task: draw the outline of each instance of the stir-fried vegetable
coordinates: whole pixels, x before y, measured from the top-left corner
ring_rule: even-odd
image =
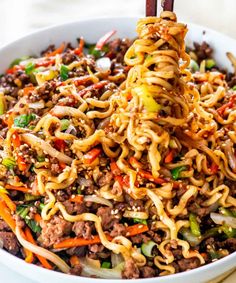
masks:
[[[142,86],[135,87],[133,91],[135,91],[140,98],[143,103],[143,104],[145,108],[148,112],[158,112],[161,108],[160,104],[157,103],[148,89],[149,88],[145,85],[140,85]]]
[[[211,59],[207,59],[206,61],[206,65],[205,65],[207,69],[209,69],[213,68],[216,64],[215,60]]]
[[[197,62],[195,60],[191,59],[190,62],[189,66],[190,70],[192,70],[194,72],[199,71],[199,66]]]
[[[214,223],[223,225],[225,224],[229,226],[229,227],[236,228],[236,218],[231,216],[228,216],[217,213],[212,212],[210,215],[211,219],[215,222]]]
[[[63,81],[67,80],[69,76],[69,71],[68,67],[62,64],[60,70],[60,76]]]
[[[29,56],[22,56],[21,58],[17,58],[13,60],[9,66],[9,68],[11,68],[15,66],[15,65],[19,65],[20,63],[21,62],[26,60],[29,59]]]
[[[62,119],[61,122],[61,131],[67,130],[70,124],[70,121],[67,119]]]
[[[5,110],[5,109],[4,94],[0,92],[0,115],[4,114]]]
[[[180,178],[180,173],[188,168],[185,167],[187,166],[179,166],[181,167],[177,167],[171,170],[171,173],[174,180],[176,180]]]
[[[140,223],[146,225],[147,225],[147,220],[145,219],[133,218],[133,222],[136,223]]]
[[[23,114],[19,116],[14,119],[14,124],[16,127],[20,127],[23,128],[27,126],[28,126],[28,124],[32,121],[36,119],[36,115],[34,114]]]
[[[84,155],[83,160],[85,164],[91,164],[101,153],[101,149],[97,148],[94,148],[88,152]]]
[[[29,62],[25,67],[25,72],[28,76],[29,75],[34,71],[35,67],[35,63],[31,62]]]
[[[17,214],[22,218],[24,219],[26,223],[34,233],[41,232],[41,228],[35,220],[29,218],[28,215],[30,208],[31,205],[18,205],[16,209]]]
[[[84,246],[93,244],[97,244],[101,243],[100,237],[97,235],[96,235],[92,237],[94,238],[89,239],[81,238],[69,238],[61,241],[61,242],[54,244],[54,248],[57,249],[75,247],[80,246]],[[137,224],[136,224],[132,226],[128,226],[126,229],[126,237],[131,237],[148,231],[149,230],[147,225]],[[113,238],[108,234],[109,235],[105,235],[110,242]]]
[[[157,246],[159,246],[153,241],[149,241],[147,242],[142,244],[141,246],[141,250],[144,255],[148,257],[154,257],[154,255],[152,253],[154,247]]]
[[[190,227],[191,231],[193,234],[194,235],[198,237],[202,235],[201,234],[199,223],[198,223],[196,215],[192,213],[190,213],[189,218],[190,223]]]
[[[2,164],[9,169],[13,169],[16,165],[16,161],[12,158],[8,157],[10,158],[5,158],[2,160]]]
[[[110,269],[111,267],[111,262],[104,261],[101,266],[103,268],[105,268]]]
[[[13,231],[15,231],[16,224],[14,219],[13,218],[13,217],[10,210],[7,206],[4,200],[0,200],[0,216],[8,225],[11,229]]]

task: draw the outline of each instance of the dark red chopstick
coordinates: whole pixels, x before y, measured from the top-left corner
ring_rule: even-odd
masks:
[[[157,0],[146,0],[146,17],[150,16],[154,16],[154,18],[157,14]]]
[[[174,0],[162,0],[161,6],[163,7],[163,11],[173,11],[174,5]]]
[[[151,16],[157,16],[157,0],[146,0],[146,17]],[[174,5],[174,0],[162,0],[161,5],[163,7],[163,11],[173,11]]]

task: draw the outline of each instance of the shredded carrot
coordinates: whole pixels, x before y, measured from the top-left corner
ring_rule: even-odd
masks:
[[[20,171],[25,171],[28,167],[28,166],[25,161],[25,158],[22,156],[17,156],[17,164]]]
[[[0,198],[5,201],[6,204],[11,211],[14,212],[16,211],[16,207],[15,203],[11,200],[9,196],[5,193],[0,192]]]
[[[55,249],[68,248],[80,246],[84,246],[92,244],[96,244],[101,243],[100,237],[98,235],[94,235],[92,239],[78,238],[69,238],[62,241],[53,245]],[[135,224],[135,225],[127,227],[126,230],[126,236],[129,237],[137,235],[148,231],[149,230],[147,225],[139,224]],[[106,235],[107,239],[110,241],[113,239],[110,235]]]
[[[82,195],[76,195],[73,197],[74,196],[70,197],[69,201],[70,200],[72,202],[80,203],[84,202],[83,201],[84,196]]]
[[[114,176],[121,175],[121,171],[117,165],[118,164],[114,161],[110,163],[110,165],[111,171]]]
[[[34,219],[37,223],[41,223],[40,222],[42,219],[40,215],[41,214],[36,213],[35,215],[34,213]]]
[[[6,201],[0,200],[0,214],[1,218],[5,221],[12,230],[13,231],[15,231],[16,224],[15,221],[12,216],[11,213],[10,209],[8,208],[5,202]]]
[[[65,43],[62,43],[57,49],[47,54],[46,53],[46,57],[52,57],[56,55],[57,54],[59,54],[63,52],[65,48]]]
[[[48,269],[52,269],[52,267],[50,263],[49,264],[48,260],[43,257],[39,255],[35,254],[36,256],[43,266],[44,267]],[[29,228],[27,226],[25,230],[25,234],[27,241],[28,241],[33,244],[36,245],[36,243]]]
[[[101,153],[101,149],[97,148],[94,148],[88,152],[83,156],[83,160],[85,164],[91,164]]]
[[[80,262],[78,256],[74,255],[70,257],[70,263],[72,267],[73,265],[73,267],[80,264]]]
[[[143,167],[142,163],[138,161],[135,157],[130,157],[129,159],[129,163],[132,164],[130,165],[136,169],[142,169]]]
[[[213,162],[210,168],[210,170],[212,174],[216,174],[219,168],[219,166]]]
[[[29,86],[31,87],[25,87],[23,90],[23,92],[24,96],[28,96],[35,88],[34,86]]]
[[[46,67],[50,65],[53,65],[55,63],[55,59],[51,59],[53,60],[50,60],[38,62],[35,64],[35,67]]]
[[[143,170],[139,170],[138,172],[138,176],[139,175],[144,178],[150,180],[148,181],[155,182],[157,184],[161,184],[166,183],[166,180],[162,178],[158,177],[159,178],[154,178],[152,174],[148,172]]]
[[[25,257],[26,255],[25,260],[27,263],[32,263],[34,261],[34,257],[33,253],[29,250],[25,248],[24,247]],[[27,240],[27,238],[24,231],[22,230],[21,232],[24,239]]]
[[[227,108],[232,108],[234,106],[236,99],[236,95],[234,95],[230,98],[229,102],[223,105],[217,109],[218,114],[221,116],[223,116],[224,112]]]
[[[75,49],[74,48],[74,52],[76,55],[80,55],[83,51],[84,44],[84,40],[82,36],[80,39],[79,47]]]
[[[169,151],[164,160],[165,163],[171,163],[173,161],[174,157],[175,150],[173,149],[169,150]]]
[[[8,184],[6,184],[5,187],[6,189],[11,190],[15,190],[20,191],[26,193],[30,193],[31,191],[31,189],[26,187],[20,186],[16,186]]]
[[[17,132],[14,132],[12,135],[12,143],[14,148],[18,148],[21,144],[20,138]]]

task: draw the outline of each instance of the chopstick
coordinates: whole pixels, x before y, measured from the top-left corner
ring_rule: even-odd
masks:
[[[146,0],[146,17],[153,16],[151,17],[156,17],[157,15],[157,0]],[[174,5],[174,0],[162,0],[161,5],[163,7],[163,11],[173,11]]]
[[[146,0],[146,17],[153,16],[153,17],[157,16],[157,0]]]
[[[173,11],[174,5],[174,0],[162,0],[161,5],[163,7],[163,11]]]

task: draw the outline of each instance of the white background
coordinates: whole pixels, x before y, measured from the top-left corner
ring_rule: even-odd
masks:
[[[121,16],[136,15],[143,17],[145,13],[145,0],[0,0],[0,46],[18,38],[37,29],[51,25],[59,24],[85,18],[112,16]],[[175,10],[180,21],[191,22],[206,26],[224,33],[236,38],[236,0],[175,0]],[[0,265],[0,281],[6,283],[34,283],[28,280]],[[223,281],[226,283],[236,283],[236,274]]]

